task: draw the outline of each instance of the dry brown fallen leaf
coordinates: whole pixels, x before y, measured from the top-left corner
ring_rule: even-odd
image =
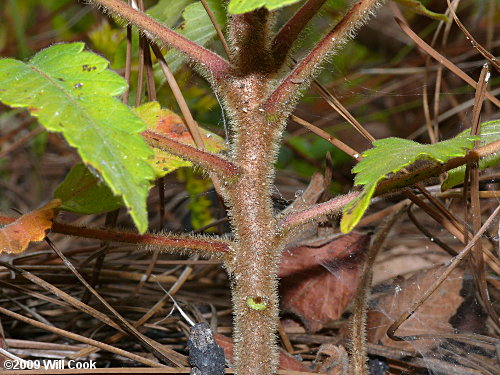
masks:
[[[22,252],[26,249],[30,242],[40,241],[44,239],[48,230],[52,227],[53,220],[56,213],[56,209],[61,205],[61,201],[57,199],[53,199],[44,206],[38,209],[23,215],[10,224],[0,229],[0,252],[12,253],[17,254]]]
[[[423,269],[428,269],[437,264],[443,264],[449,259],[449,255],[435,246],[429,248],[411,247],[400,245],[391,248],[381,253],[377,258],[373,267],[373,278],[372,285],[377,285],[383,282],[389,282],[399,275],[412,274]]]
[[[309,332],[315,332],[321,329],[327,321],[338,319],[342,314],[353,297],[359,281],[359,277],[362,270],[364,255],[370,236],[352,232],[320,246],[303,246],[284,252],[280,266],[279,277],[281,278],[280,291],[282,308],[299,316]]]
[[[284,351],[280,349],[279,358],[279,368],[282,370],[288,370],[306,372],[312,372],[309,368],[301,362]],[[224,349],[225,358],[231,362],[233,361],[233,343],[232,339],[228,337],[221,334],[215,333],[214,337],[218,345]]]
[[[368,341],[374,343],[411,351],[417,350],[422,353],[427,353],[440,343],[440,339],[436,337],[405,342],[392,340],[386,334],[387,328],[413,305],[444,271],[444,267],[440,266],[429,270],[422,270],[407,279],[400,278],[393,286],[392,290],[378,298],[374,307],[368,312],[367,325]],[[453,333],[453,328],[449,321],[463,301],[460,292],[462,287],[464,271],[460,269],[455,269],[437,290],[418,308],[414,314],[399,327],[395,334],[399,336],[406,336],[439,333]]]

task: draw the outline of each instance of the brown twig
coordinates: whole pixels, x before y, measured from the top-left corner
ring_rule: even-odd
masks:
[[[0,264],[4,267],[20,275],[30,281],[60,298],[68,304],[79,310],[84,312],[89,315],[110,326],[119,331],[123,330],[118,325],[106,315],[73,297],[51,284],[31,273],[23,269],[16,267],[5,262],[0,261]]]
[[[0,158],[4,157],[8,154],[12,152],[23,145],[27,142],[43,132],[45,130],[42,126],[38,126],[32,130],[27,134],[23,136],[14,142],[9,146],[0,151]]]
[[[362,126],[359,122],[331,92],[316,79],[313,79],[313,88],[320,94],[330,107],[336,111],[342,117],[368,141],[372,143],[375,139],[368,131],[365,127]]]
[[[214,27],[221,42],[228,58],[230,62],[232,58],[230,50],[223,33],[219,25],[218,24],[214,14],[210,8],[206,0],[201,0],[201,2]]]
[[[64,337],[90,345],[98,347],[103,350],[105,350],[116,354],[151,367],[167,367],[164,365],[159,363],[129,352],[83,336],[55,327],[43,323],[16,313],[4,308],[0,306],[0,313],[36,327],[53,333],[60,336]]]
[[[133,323],[133,327],[138,328],[145,324],[149,320],[170,300],[171,296],[175,294],[180,288],[192,273],[193,267],[191,266],[186,266],[184,270],[175,283],[171,287],[168,294],[163,296],[160,300],[157,301],[155,305],[144,314],[140,319]],[[92,353],[96,353],[99,349],[95,347],[90,347],[83,349],[73,355],[73,358],[79,358],[86,357]],[[113,343],[118,341],[123,338],[127,336],[123,333],[119,332],[114,335],[110,337],[106,340],[106,343]]]
[[[186,358],[182,355],[172,350],[161,345],[155,341],[147,337],[141,333],[131,324],[119,314],[117,310],[110,305],[82,276],[73,265],[53,243],[47,236],[45,240],[75,277],[84,285],[86,289],[104,305],[115,317],[119,323],[118,324],[123,330],[135,338],[160,360],[179,366],[184,366],[188,363]]]
[[[429,232],[419,221],[415,216],[412,211],[413,203],[408,208],[407,212],[410,219],[415,226],[430,240],[435,243],[448,253],[451,256],[455,256],[457,253],[454,249],[449,246],[446,242],[442,241],[437,237]]]
[[[485,269],[482,243],[479,241],[474,245],[472,261],[475,270],[474,274],[479,293],[488,313],[495,324],[500,328],[500,321],[495,309],[489,297],[488,288],[485,276],[486,271]],[[479,194],[479,169],[478,162],[469,163],[470,167],[470,187],[472,221],[472,225],[474,232],[480,231],[481,225],[481,208]],[[471,135],[480,135],[480,116],[490,72],[486,63],[481,72],[478,82],[475,98],[475,102],[472,121]],[[477,148],[479,141],[474,141],[474,148]]]
[[[420,38],[416,33],[412,31],[404,21],[396,17],[396,21],[402,29],[418,46],[426,51],[430,55],[440,63],[449,69],[460,78],[475,89],[477,87],[477,83],[469,76],[454,64],[439,53],[433,48]],[[500,101],[496,98],[490,93],[486,91],[485,96],[494,104],[500,108]]]
[[[321,129],[299,117],[295,115],[291,115],[291,119],[297,123],[305,127],[317,135],[326,140],[333,145],[350,156],[359,161],[361,158],[360,154],[355,150],[350,147],[338,139]]]
[[[451,4],[450,0],[447,0],[449,10],[454,20],[457,25],[462,31],[466,37],[466,38],[471,44],[473,48],[474,48],[482,55],[494,66],[496,70],[500,73],[500,63],[489,51],[476,41],[467,29],[461,22],[455,12]]]
[[[126,44],[125,68],[124,77],[128,84],[128,86],[123,96],[122,100],[124,104],[128,105],[129,101],[130,90],[131,76],[132,54],[132,27],[129,25],[127,25]],[[128,0],[129,7],[132,0]]]
[[[200,132],[199,128],[194,119],[182,93],[173,74],[169,68],[164,57],[160,50],[156,44],[152,44],[153,51],[159,62],[161,68],[164,74],[186,122],[186,124],[196,145],[199,149],[204,150],[204,143],[202,138]]]

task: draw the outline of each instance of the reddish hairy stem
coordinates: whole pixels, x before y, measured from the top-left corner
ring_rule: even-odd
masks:
[[[319,10],[326,1],[327,0],[308,0],[286,23],[279,31],[274,38],[272,44],[272,53],[275,61],[278,66],[282,65],[293,44],[306,25]]]
[[[303,210],[284,216],[279,220],[278,225],[282,232],[287,231],[298,226],[318,219],[325,215],[338,213],[353,199],[361,193],[360,191],[356,192],[352,192],[348,194],[336,197],[326,202],[318,204]]]
[[[169,248],[173,249],[198,251],[204,254],[220,254],[229,252],[229,245],[227,242],[217,239],[200,238],[178,235],[150,234],[140,234],[115,230],[94,228],[81,227],[57,222],[54,222],[51,231],[57,233],[86,238],[97,239],[103,241],[108,241],[146,245]],[[0,215],[0,225],[7,225],[17,220],[16,218]]]
[[[141,234],[111,230],[91,228],[84,228],[56,222],[53,226],[53,231],[63,234],[71,235],[88,238],[92,238],[109,241],[155,246],[174,249],[199,251],[205,254],[214,254],[227,253],[229,250],[229,245],[225,242],[221,240],[183,236],[156,234]]]
[[[147,130],[141,133],[143,137],[150,145],[192,162],[208,171],[213,172],[224,178],[229,179],[238,177],[239,170],[237,166],[226,160],[216,155],[195,148],[189,145],[175,141],[165,136],[149,130]]]
[[[269,32],[270,34],[273,18],[265,7],[250,12],[231,16],[230,22],[229,35],[230,46],[232,50],[232,61],[236,67],[239,75],[246,75],[256,72],[266,73],[270,71],[274,68],[270,50],[270,43]]]
[[[288,75],[269,97],[264,105],[264,109],[271,115],[285,111],[289,112],[292,108],[296,98],[301,89],[308,87],[311,79],[319,67],[335,50],[343,45],[352,37],[354,32],[364,23],[373,10],[380,4],[380,0],[359,0],[337,24],[316,46]]]
[[[215,77],[222,77],[229,69],[229,64],[221,57],[215,53],[193,42],[151,18],[142,12],[135,10],[127,4],[119,0],[91,0],[96,4],[103,7],[112,13],[119,16],[128,22],[136,26],[150,38],[156,38],[184,54],[189,58],[205,67],[213,73]]]
[[[234,361],[238,375],[275,375],[278,367],[278,354],[275,335],[279,318],[278,311],[279,304],[277,291],[278,287],[277,272],[281,247],[276,238],[276,228],[271,197],[272,180],[277,151],[277,146],[285,120],[281,118],[270,124],[259,108],[270,84],[270,80],[261,73],[227,80],[221,90],[225,97],[228,112],[232,118],[234,134],[232,145],[232,158],[241,169],[241,175],[234,184],[227,187],[226,203],[229,209],[228,215],[233,229],[235,246],[232,260],[225,264],[231,274],[234,318]],[[263,309],[255,309],[249,301],[263,302]]]

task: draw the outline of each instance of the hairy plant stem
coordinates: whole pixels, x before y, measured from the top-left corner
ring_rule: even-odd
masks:
[[[275,61],[281,64],[285,61],[285,59],[293,44],[301,32],[314,15],[318,12],[326,0],[308,0],[283,26],[273,39],[272,46],[272,51]]]
[[[403,212],[405,207],[401,207],[398,211],[394,212],[378,229],[376,233],[365,257],[365,261],[360,281],[355,294],[353,305],[353,314],[351,320],[351,336],[352,348],[351,346],[352,356],[350,366],[350,374],[355,375],[365,375],[369,373],[368,368],[368,361],[366,345],[366,315],[368,307],[368,299],[373,277],[373,271],[375,260],[392,228]]]
[[[274,18],[266,8],[261,8],[252,12],[231,16],[229,26],[229,40],[232,53],[232,61],[235,66],[235,71],[240,75],[244,75],[259,72],[270,72],[273,68],[273,61],[270,49],[270,33]]]
[[[274,375],[278,368],[278,352],[276,334],[278,322],[278,287],[277,272],[284,239],[273,213],[271,194],[275,170],[274,165],[280,141],[286,121],[300,96],[302,90],[306,88],[321,64],[335,49],[343,44],[377,4],[380,0],[359,0],[340,22],[275,89],[275,82],[286,59],[286,54],[299,32],[324,2],[320,0],[310,0],[300,14],[293,19],[293,34],[290,39],[281,43],[285,30],[278,39],[278,51],[274,55],[272,28],[275,17],[274,13],[262,8],[245,14],[229,16],[228,27],[232,66],[217,55],[189,41],[117,0],[92,0],[137,26],[149,37],[159,39],[182,52],[209,70],[212,86],[222,100],[231,121],[233,136],[230,149],[229,161],[214,156],[211,161],[200,151],[163,140],[156,136],[146,137],[150,143],[161,143],[171,151],[217,173],[224,184],[222,197],[227,205],[234,237],[227,254],[223,254],[225,265],[231,277],[234,314],[234,364],[237,375]]]
[[[229,63],[225,60],[215,53],[195,43],[158,22],[149,17],[142,12],[134,9],[130,6],[120,0],[90,0],[95,4],[102,7],[106,10],[122,18],[129,23],[135,25],[150,39],[156,39],[176,49],[184,54],[194,62],[200,64],[210,71],[215,76],[220,76],[229,70]]]
[[[150,247],[155,247],[179,251],[190,251],[197,252],[203,255],[210,255],[221,256],[230,250],[230,242],[215,238],[205,237],[196,237],[183,235],[153,234],[149,233],[145,234],[141,234],[113,229],[92,228],[76,226],[58,222],[54,222],[51,229],[51,232],[86,238],[97,239],[103,241],[109,241],[138,244]],[[16,218],[0,215],[0,225],[9,225],[16,221]]]
[[[186,144],[174,140],[166,136],[150,130],[142,131],[143,138],[152,146],[175,155],[183,158],[203,168],[207,171],[212,172],[223,178],[230,179],[236,179],[238,175],[238,168],[232,163],[217,155],[204,151],[198,149]]]
[[[277,274],[281,250],[271,199],[271,191],[276,153],[287,116],[274,116],[272,124],[261,106],[271,88],[273,63],[270,52],[269,34],[271,21],[268,11],[263,9],[243,15],[232,16],[230,24],[230,40],[235,66],[234,75],[228,80],[218,83],[218,92],[223,99],[230,119],[233,132],[231,155],[232,162],[239,167],[239,178],[227,187],[225,197],[235,239],[232,256],[226,260],[225,264],[231,277],[234,318],[234,359],[236,371],[239,375],[271,375],[276,373],[278,368],[278,355],[276,334],[279,317],[279,306]]]
[[[278,239],[276,221],[274,217],[271,199],[271,188],[274,175],[274,163],[277,149],[286,117],[273,119],[278,122],[271,124],[261,110],[261,105],[268,91],[269,79],[261,74],[254,74],[239,78],[234,78],[223,85],[221,93],[225,93],[224,97],[232,122],[234,136],[231,158],[240,169],[240,175],[236,182],[228,186],[226,199],[236,244],[231,258],[225,264],[232,278],[234,317],[235,364],[239,375],[268,375],[276,373],[278,362],[276,335],[278,316],[277,273],[281,248]]]
[[[374,11],[383,1],[379,0],[358,0],[351,8],[326,36],[319,42],[303,60],[298,63],[295,67],[273,92],[266,101],[264,107],[270,114],[283,111],[290,111],[294,107],[298,97],[297,93],[309,87],[312,79],[326,59],[345,44],[350,39],[354,37],[356,30],[363,25]]]

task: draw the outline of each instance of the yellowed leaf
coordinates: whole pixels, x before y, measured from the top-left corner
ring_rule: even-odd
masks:
[[[134,109],[135,113],[148,125],[148,129],[154,132],[165,136],[178,142],[190,145],[195,147],[195,143],[186,125],[180,116],[173,112],[165,108],[161,108],[159,102],[148,102]],[[181,167],[192,166],[191,162],[187,161],[183,159],[156,148],[153,148],[155,156],[150,162],[151,166],[155,169],[157,176],[163,176]],[[224,139],[200,127],[201,137],[203,140],[206,151],[217,154],[227,149]]]
[[[0,229],[0,252],[12,253],[17,254],[22,252],[26,249],[30,242],[42,241],[46,235],[46,231],[52,227],[53,220],[56,214],[56,210],[61,204],[60,199],[53,199],[44,206],[38,209],[21,216],[14,222]]]

